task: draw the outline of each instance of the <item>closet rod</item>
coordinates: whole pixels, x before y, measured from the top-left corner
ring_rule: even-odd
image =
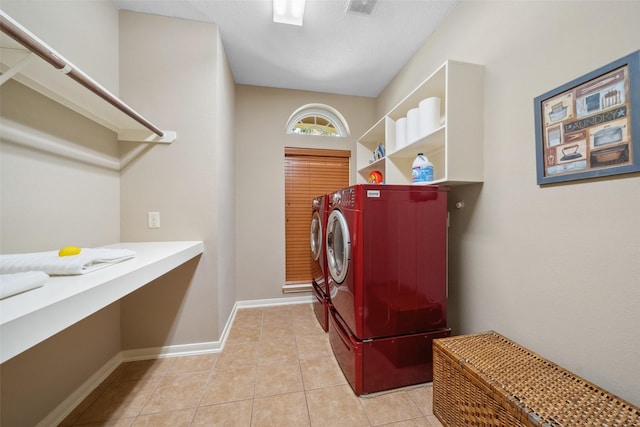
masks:
[[[40,57],[45,61],[77,82],[145,127],[162,138],[165,133],[158,128],[134,110],[121,100],[112,94],[80,70],[75,68],[72,64],[57,53],[14,21],[7,15],[0,10],[0,29],[10,37]]]

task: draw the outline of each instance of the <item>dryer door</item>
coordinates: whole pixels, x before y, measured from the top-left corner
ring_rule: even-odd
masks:
[[[310,230],[310,242],[313,261],[317,261],[319,259],[322,249],[322,225],[318,211],[314,211],[312,217],[311,225]]]
[[[328,269],[332,278],[338,283],[342,283],[347,275],[350,257],[350,237],[346,219],[340,210],[333,210],[329,216],[327,225],[326,250]]]

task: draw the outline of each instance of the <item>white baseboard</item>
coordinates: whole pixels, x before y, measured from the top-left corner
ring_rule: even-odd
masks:
[[[207,342],[190,344],[174,345],[141,349],[125,350],[121,351],[123,363],[124,362],[180,356],[185,356],[196,355],[220,352],[222,348],[221,341],[216,341],[212,342]]]
[[[234,320],[238,308],[251,308],[308,303],[313,302],[313,296],[294,297],[240,301],[236,302],[227,320],[219,341],[197,343],[128,350],[122,350],[113,357],[59,405],[46,417],[38,423],[36,427],[46,427],[59,424],[99,385],[123,362],[160,358],[217,353],[222,351]]]
[[[283,293],[293,293],[312,292],[313,290],[313,286],[310,282],[305,284],[287,284],[283,285],[282,290]]]
[[[42,427],[57,426],[100,384],[122,363],[122,352],[119,352],[100,368],[86,381],[50,413],[35,426]]]
[[[237,301],[234,306],[234,316],[236,308],[260,307],[271,306],[286,305],[307,303],[311,303],[314,299],[313,295],[309,295],[307,296],[289,297],[283,298],[265,299],[259,300],[255,300]]]

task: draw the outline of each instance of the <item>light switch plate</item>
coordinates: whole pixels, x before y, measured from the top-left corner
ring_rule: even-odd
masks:
[[[160,213],[158,212],[148,212],[148,228],[160,228]]]

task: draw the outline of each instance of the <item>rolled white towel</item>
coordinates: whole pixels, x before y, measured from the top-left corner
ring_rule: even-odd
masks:
[[[135,252],[127,249],[95,248],[82,248],[80,253],[76,255],[66,256],[59,256],[57,251],[52,251],[33,253],[0,255],[0,273],[4,274],[31,271],[43,271],[50,275],[74,275],[85,274],[110,265],[135,257]]]
[[[46,281],[49,277],[49,275],[41,271],[30,271],[11,274],[0,274],[0,299],[2,299],[34,289],[43,286]]]

